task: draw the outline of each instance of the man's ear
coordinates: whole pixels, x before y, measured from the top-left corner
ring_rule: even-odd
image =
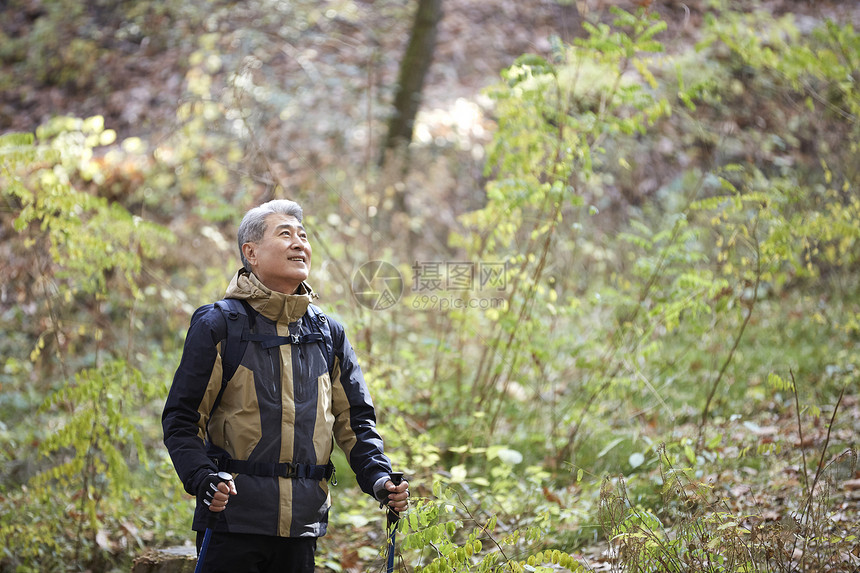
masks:
[[[242,245],[242,252],[248,262],[253,265],[256,264],[256,247],[255,243],[248,242]]]

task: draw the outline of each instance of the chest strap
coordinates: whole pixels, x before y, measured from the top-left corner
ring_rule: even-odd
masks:
[[[242,336],[244,340],[259,342],[263,349],[267,349],[287,344],[304,344],[323,341],[323,336],[319,333],[306,333],[301,335],[293,334],[289,336],[266,335],[250,333]]]
[[[329,481],[334,476],[335,468],[331,462],[325,465],[315,465],[289,462],[283,463],[252,462],[247,460],[223,459],[218,459],[218,467],[219,471],[265,477],[303,478],[321,481]]]

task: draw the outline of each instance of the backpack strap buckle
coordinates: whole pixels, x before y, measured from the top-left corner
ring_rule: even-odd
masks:
[[[298,477],[298,468],[296,464],[291,462],[286,462],[277,464],[278,472],[278,476],[290,479]]]

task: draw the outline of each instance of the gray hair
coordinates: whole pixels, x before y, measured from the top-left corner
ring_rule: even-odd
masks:
[[[251,271],[251,267],[242,250],[242,245],[249,242],[258,242],[262,240],[266,230],[266,219],[269,215],[277,214],[293,216],[301,223],[303,216],[303,211],[299,204],[290,200],[280,199],[267,202],[251,209],[245,214],[237,232],[237,236],[241,262],[246,270]]]

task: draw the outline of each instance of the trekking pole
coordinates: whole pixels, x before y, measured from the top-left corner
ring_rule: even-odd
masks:
[[[387,566],[387,573],[393,573],[396,544],[395,545],[397,524],[399,520],[399,513],[389,507],[387,515],[387,526],[390,531],[388,547]],[[404,474],[401,472],[391,472],[390,479],[395,486],[401,484]]]
[[[207,526],[205,532],[204,537],[197,560],[194,573],[203,573],[203,563],[213,530],[223,510],[220,512],[209,512],[210,514],[207,518]],[[233,479],[232,475],[226,472],[220,471],[217,475],[219,479],[218,484],[229,481]]]

